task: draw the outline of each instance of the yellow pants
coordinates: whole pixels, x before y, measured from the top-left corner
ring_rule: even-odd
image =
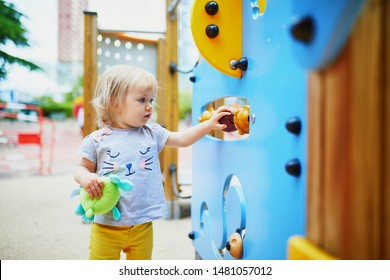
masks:
[[[147,222],[149,223],[131,226],[112,226],[93,223],[92,226],[90,241],[90,260],[116,260],[120,259],[120,253],[123,251],[126,255],[126,260],[150,260],[152,255],[153,243],[153,229],[152,222]]]

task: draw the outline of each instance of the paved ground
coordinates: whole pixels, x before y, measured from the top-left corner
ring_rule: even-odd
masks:
[[[75,152],[81,140],[79,128],[74,121],[56,122],[54,157],[52,173],[48,175],[40,175],[33,171],[0,169],[0,259],[29,260],[75,260],[88,258],[88,249],[90,226],[82,223],[80,218],[73,214],[74,210],[78,203],[77,198],[70,199],[70,194],[77,186],[72,177],[73,170],[79,159]],[[189,217],[182,217],[181,219],[156,221],[154,225],[155,247],[152,259],[163,260],[190,260],[195,258],[195,253],[190,240],[187,236],[191,229],[191,222]],[[190,181],[189,163],[190,149],[186,149],[179,152],[179,165],[183,167],[180,174],[179,168],[179,180]],[[0,143],[0,151],[1,155],[19,152],[18,148]],[[26,163],[34,166],[30,161],[14,162],[17,163]],[[28,147],[28,152],[35,151],[35,147]]]

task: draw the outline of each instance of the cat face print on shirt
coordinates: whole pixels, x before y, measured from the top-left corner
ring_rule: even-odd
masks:
[[[154,157],[152,153],[151,147],[147,147],[139,150],[139,157],[132,160],[124,164],[120,164],[120,162],[123,162],[116,159],[121,159],[121,152],[118,152],[110,150],[106,151],[106,159],[103,163],[102,169],[104,170],[103,176],[106,176],[112,173],[115,173],[119,171],[124,171],[125,176],[133,176],[136,172],[145,171],[145,172],[153,170]],[[124,151],[122,156],[126,156]]]
[[[105,158],[102,163],[103,176],[107,176],[112,173],[123,172],[125,176],[131,176],[138,172],[149,172],[153,170],[154,161],[154,157],[152,147],[148,146],[140,147],[137,152],[125,150],[115,150],[115,148],[108,148],[105,155]],[[94,133],[94,138],[95,142],[100,143],[107,137],[112,134],[112,130],[106,127]]]

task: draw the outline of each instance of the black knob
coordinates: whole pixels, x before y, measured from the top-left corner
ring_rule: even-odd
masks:
[[[229,252],[231,248],[231,246],[229,240],[226,244],[226,248]]]
[[[239,69],[243,71],[246,71],[248,66],[248,61],[246,57],[242,57],[244,58],[241,58],[237,61],[236,66]]]
[[[177,64],[173,62],[172,61],[169,65],[169,70],[170,74],[174,74],[177,70]]]
[[[206,13],[210,15],[214,15],[217,14],[219,7],[217,3],[218,2],[213,1],[209,1],[211,2],[208,2],[205,6]]]
[[[188,237],[192,240],[196,239],[195,238],[195,233],[196,232],[192,231],[188,234]]]
[[[219,32],[219,30],[218,26],[214,24],[211,24],[206,27],[206,35],[210,38],[214,38],[218,36]]]
[[[288,174],[293,175],[291,176],[299,177],[301,173],[301,165],[299,160],[297,159],[294,159],[290,160],[286,163],[285,168]]]
[[[301,131],[301,121],[299,117],[293,117],[289,119],[288,119],[285,125],[287,130],[291,133],[296,134],[294,135],[299,135]]]
[[[190,79],[189,80],[194,83],[196,82],[196,76],[192,76],[188,78]]]
[[[310,43],[312,40],[314,36],[314,21],[312,17],[307,16],[299,20],[294,24],[292,26],[290,31],[293,37],[297,40],[306,43]]]

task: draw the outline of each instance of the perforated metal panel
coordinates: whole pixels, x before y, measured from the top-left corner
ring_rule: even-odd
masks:
[[[99,75],[103,73],[110,66],[121,64],[127,64],[136,66],[144,69],[154,74],[157,78],[157,44],[153,42],[141,42],[137,40],[124,40],[118,36],[99,34],[98,37],[98,48],[97,52],[98,56],[98,71]]]

